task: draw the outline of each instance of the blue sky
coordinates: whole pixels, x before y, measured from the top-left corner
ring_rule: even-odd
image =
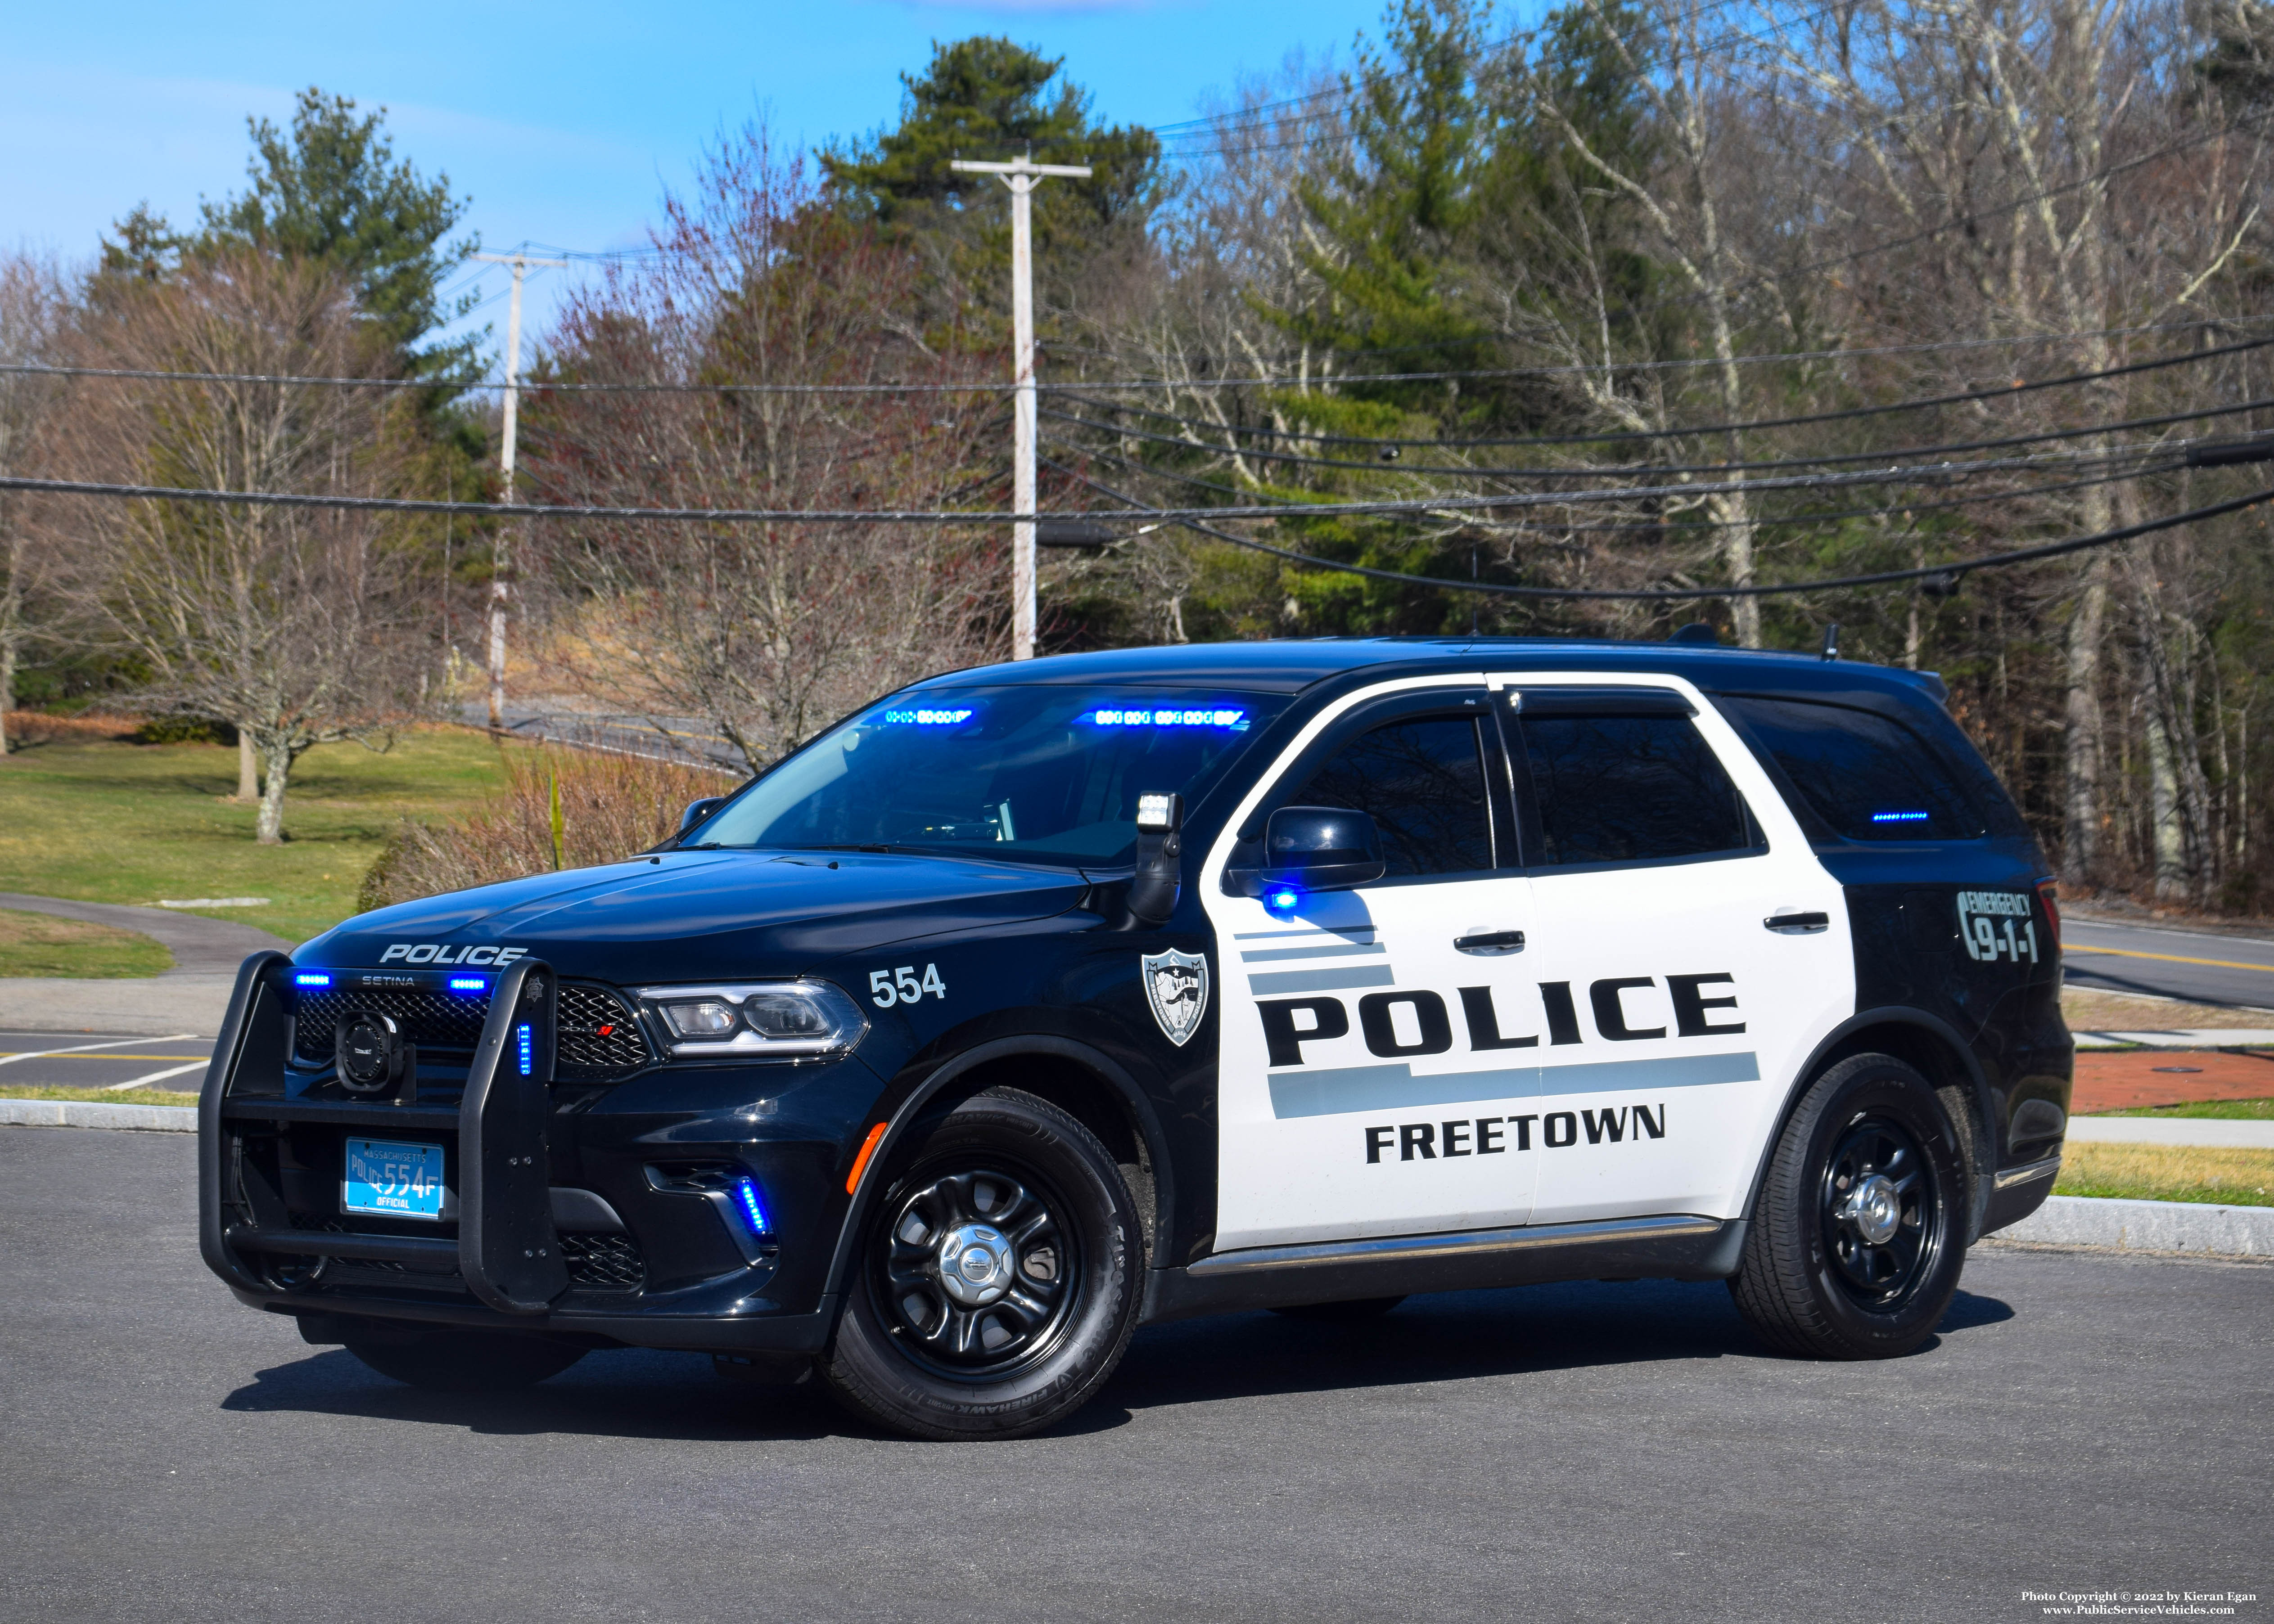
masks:
[[[883,0],[633,7],[571,0],[539,6],[418,1],[375,9],[239,0],[227,7],[119,0],[86,6],[13,4],[0,76],[0,239],[82,259],[108,224],[144,198],[179,222],[194,219],[198,201],[242,186],[248,113],[285,121],[296,90],[311,83],[388,109],[398,150],[474,201],[467,221],[493,250],[531,240],[592,251],[637,244],[665,186],[682,184],[706,139],[764,108],[778,132],[809,147],[874,129],[897,114],[900,71],[922,69],[933,40],[1000,33],[1060,56],[1107,119],[1155,124],[1192,117],[1243,77],[1274,72],[1293,50],[1344,64],[1358,34],[1374,32],[1385,0],[1034,0],[988,5]],[[540,328],[557,280],[532,283],[531,319]],[[501,298],[476,318],[504,327]],[[501,291],[505,274],[493,269],[478,287]]]

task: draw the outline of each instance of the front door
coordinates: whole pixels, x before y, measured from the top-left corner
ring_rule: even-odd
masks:
[[[1207,905],[1216,931],[1224,983],[1219,1092],[1218,1250],[1521,1224],[1532,1207],[1538,1140],[1510,1125],[1531,1108],[1540,1032],[1512,995],[1532,923],[1528,883],[1517,865],[1506,763],[1484,689],[1465,685],[1373,696],[1350,706],[1291,756],[1251,816],[1279,805],[1326,805],[1369,813],[1382,838],[1388,873],[1366,887],[1305,896],[1275,911],[1263,898],[1225,896],[1209,874]]]

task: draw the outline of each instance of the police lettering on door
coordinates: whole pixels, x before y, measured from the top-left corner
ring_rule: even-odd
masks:
[[[1270,1086],[1280,1115],[1314,1115],[1326,1092],[1345,1094],[1342,1109],[1360,1109],[1370,1084],[1395,1071],[1419,1086],[1443,1085],[1437,1100],[1504,1098],[1518,1094],[1598,1092],[1608,1082],[1648,1088],[1657,1062],[1569,1059],[1569,1064],[1540,1064],[1540,1050],[1665,1040],[1716,1040],[1743,1034],[1734,974],[1710,973],[1600,977],[1580,989],[1567,981],[1535,982],[1537,1004],[1516,989],[1480,985],[1456,989],[1459,1016],[1439,991],[1423,989],[1372,992],[1355,999],[1356,1031],[1368,1054],[1392,1066],[1321,1066],[1319,1048],[1353,1036],[1352,1011],[1341,996],[1322,995],[1259,1001],[1256,1006],[1268,1054]],[[1667,1107],[1661,1099],[1592,1109],[1370,1124],[1363,1128],[1367,1162],[1380,1164],[1393,1147],[1400,1162],[1432,1161],[1533,1148],[1551,1149],[1645,1142],[1667,1136]],[[1457,1049],[1488,1058],[1478,1071],[1411,1073],[1407,1063]],[[1665,1081],[1698,1064],[1669,1056]]]

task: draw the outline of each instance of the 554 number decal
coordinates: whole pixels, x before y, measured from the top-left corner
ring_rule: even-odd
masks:
[[[945,1000],[947,992],[934,964],[926,964],[919,979],[914,966],[875,970],[870,974],[872,1001],[877,1008],[890,1008],[899,1004],[914,1004],[928,995]]]

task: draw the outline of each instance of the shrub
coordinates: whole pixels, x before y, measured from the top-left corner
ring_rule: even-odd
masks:
[[[366,875],[358,897],[359,912],[405,900],[551,871],[616,861],[660,843],[676,830],[681,809],[691,800],[726,793],[739,781],[727,772],[645,758],[548,747],[509,749],[505,759],[508,784],[502,794],[462,821],[430,826],[403,819]]]

